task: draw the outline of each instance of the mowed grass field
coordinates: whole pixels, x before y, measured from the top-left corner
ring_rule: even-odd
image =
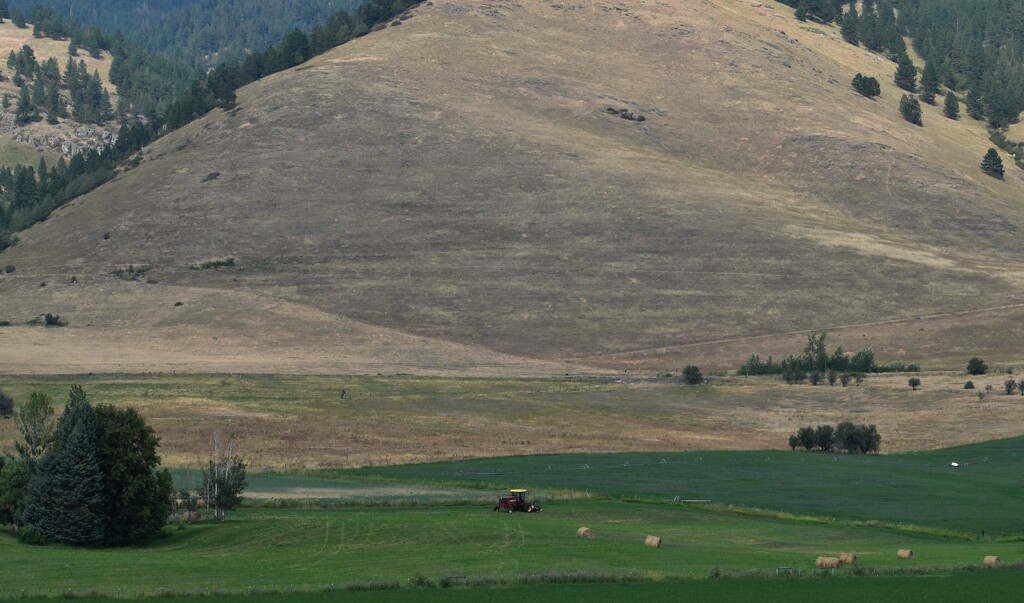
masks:
[[[284,470],[390,465],[510,455],[681,450],[781,449],[799,426],[848,421],[878,425],[884,453],[932,449],[1024,434],[1024,396],[999,394],[1006,373],[975,377],[976,390],[964,390],[965,373],[923,373],[923,386],[914,392],[907,385],[907,375],[872,375],[859,387],[787,385],[775,377],[711,376],[711,386],[689,387],[651,375],[629,378],[449,378],[400,375],[374,376],[177,375],[171,374],[41,376],[0,376],[0,388],[22,401],[34,390],[44,391],[63,403],[71,384],[82,384],[94,402],[136,406],[161,437],[161,455],[168,466],[200,468],[215,432],[231,437],[254,468]],[[16,434],[11,421],[0,421],[0,449],[11,444]],[[974,395],[991,384],[996,391],[981,401]]]

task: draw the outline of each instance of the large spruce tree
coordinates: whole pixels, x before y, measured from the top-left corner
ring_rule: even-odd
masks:
[[[945,117],[955,120],[959,118],[959,102],[955,94],[951,91],[946,94],[943,110]]]
[[[917,72],[908,54],[904,52],[898,57],[897,64],[897,68],[894,77],[894,81],[897,86],[909,92],[915,92],[917,88],[916,84]]]
[[[981,163],[981,170],[987,174],[1000,179],[1004,177],[1004,169],[1002,161],[998,153],[995,148],[989,148]]]
[[[23,514],[24,523],[35,530],[46,541],[79,546],[100,546],[105,542],[103,509],[104,497],[104,485],[98,445],[98,421],[93,408],[86,403],[69,408],[61,420],[56,443],[45,453],[28,485]]]
[[[939,91],[939,79],[938,70],[934,61],[928,61],[923,71],[920,84],[921,90],[920,99],[929,104],[935,105],[935,98]]]

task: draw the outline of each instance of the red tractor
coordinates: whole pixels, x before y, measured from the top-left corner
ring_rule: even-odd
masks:
[[[525,512],[530,513],[543,511],[542,509],[526,498],[528,491],[524,489],[510,489],[510,496],[503,496],[499,498],[499,503],[492,509],[495,511],[504,510],[509,513],[516,512]]]

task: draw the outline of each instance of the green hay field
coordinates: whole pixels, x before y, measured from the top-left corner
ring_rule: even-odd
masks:
[[[500,488],[517,487],[572,490],[601,495],[656,500],[697,500],[827,518],[910,524],[991,537],[1024,536],[1024,520],[1013,510],[1024,497],[1024,437],[950,449],[892,455],[850,455],[779,451],[644,453],[508,457],[459,462],[345,470],[338,475]]]

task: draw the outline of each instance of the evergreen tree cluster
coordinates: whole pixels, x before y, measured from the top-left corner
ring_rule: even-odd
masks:
[[[128,41],[122,34],[108,35],[94,26],[84,27],[69,17],[65,18],[48,6],[36,5],[32,12],[34,37],[69,40],[69,53],[76,59],[81,48],[97,59],[107,50],[112,56],[110,80],[117,87],[119,96],[118,114],[122,117],[130,115],[158,116],[175,99],[183,93],[199,72],[171,55],[156,55],[135,42]],[[93,123],[109,119],[112,115],[109,95],[105,94],[101,82],[92,82],[89,78],[99,80],[98,73],[90,75],[83,69],[76,82],[81,88],[69,87],[69,91],[84,117],[78,120]],[[33,79],[30,63],[26,61],[16,74],[14,84],[21,86],[25,78]],[[34,89],[29,98],[34,101],[35,111],[26,105],[25,119],[34,119],[40,110],[45,110],[42,102],[36,102]],[[4,7],[0,3],[0,16]],[[80,61],[75,67],[83,67]]]
[[[55,13],[110,32],[122,32],[126,39],[151,53],[165,56],[205,70],[219,63],[243,60],[250,52],[263,50],[279,42],[286,33],[297,27],[304,30],[325,21],[331,13],[340,10],[352,10],[362,2],[358,0],[275,0],[271,2],[251,0],[110,0],[46,0]],[[38,0],[10,0],[11,4],[31,15]]]
[[[929,63],[934,63],[939,82],[954,90],[969,90],[973,97],[968,96],[968,114],[977,119],[986,117],[993,126],[1000,127],[1016,122],[1024,106],[1024,0],[898,0],[899,26],[913,41],[914,48]]]
[[[32,455],[22,451],[19,458],[6,461],[0,473],[0,523],[12,523],[20,527],[19,537],[26,541],[96,547],[125,545],[144,541],[158,534],[171,512],[172,479],[166,470],[158,470],[160,460],[156,452],[159,440],[135,409],[91,404],[81,387],[73,385],[62,417],[53,425],[44,413],[27,417],[23,423],[48,434]],[[49,407],[52,415],[52,401],[43,395],[35,402]]]
[[[60,118],[68,117],[67,102],[60,92],[65,91],[70,98],[74,119],[81,123],[103,123],[113,117],[109,93],[105,90],[98,72],[89,73],[84,61],[69,58],[63,74],[54,57],[42,62],[37,62],[33,49],[27,44],[20,49],[9,53],[6,65],[15,72],[13,82],[20,87],[17,108],[17,121],[22,125],[38,119],[41,112],[46,113],[48,123],[55,124]]]
[[[847,421],[834,426],[830,425],[823,425],[816,428],[809,426],[798,429],[796,433],[790,436],[788,442],[792,450],[801,447],[808,451],[817,450],[824,452],[832,452],[836,450],[865,454],[879,451],[881,443],[881,437],[875,425],[860,424],[856,425]]]

